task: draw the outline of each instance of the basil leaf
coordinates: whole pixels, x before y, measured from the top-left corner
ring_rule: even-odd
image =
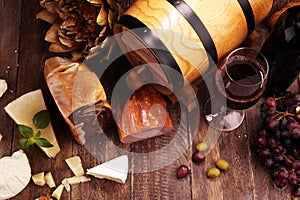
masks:
[[[39,130],[34,137],[37,139],[41,136],[41,132]]]
[[[27,149],[33,147],[33,144],[29,144],[28,141],[29,140],[25,138],[21,138],[19,141],[20,146],[24,149]]]
[[[39,145],[37,146],[48,148],[53,147],[53,146],[49,141],[44,138],[40,138],[35,142]]]
[[[32,128],[24,125],[18,125],[18,129],[20,132],[24,137],[29,137],[27,138],[32,137],[34,136],[34,134]]]
[[[49,125],[50,121],[50,115],[48,111],[46,110],[42,110],[35,114],[33,118],[33,122],[36,128],[39,129],[44,129]]]

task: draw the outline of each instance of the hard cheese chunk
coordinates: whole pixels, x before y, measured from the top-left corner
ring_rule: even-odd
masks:
[[[0,200],[8,199],[13,197],[15,196],[19,193],[26,187],[30,180],[31,176],[31,170],[28,159],[25,153],[21,150],[14,152],[11,157],[4,157],[0,159]]]
[[[16,124],[20,124],[28,126],[32,128],[36,132],[34,125],[32,120],[34,115],[38,112],[42,110],[46,110],[46,107],[42,93],[43,92],[39,89],[25,94],[8,104],[4,109],[15,122]],[[41,130],[41,137],[46,139],[54,146],[50,148],[45,148],[41,147],[41,149],[45,152],[47,156],[51,158],[55,157],[60,150],[54,131],[53,130],[51,122],[45,129]]]
[[[46,184],[45,175],[44,177],[44,172],[41,172],[37,174],[34,174],[32,177],[33,182],[37,185],[40,186],[44,186]]]
[[[64,187],[63,183],[62,185],[61,183],[53,192],[51,196],[57,198],[55,199],[60,200]]]
[[[81,160],[79,156],[74,156],[72,157],[71,157],[65,160],[68,165],[72,171],[75,175],[76,176],[80,176],[84,175],[84,169],[83,169]]]
[[[98,178],[103,178],[107,179],[121,183],[125,183],[126,179],[127,179],[128,169],[128,159],[127,155],[123,155],[107,162],[87,170],[87,174],[92,175]]]
[[[45,176],[45,180],[47,185],[51,188],[57,187],[56,186],[56,185],[53,177],[51,172],[48,172]]]

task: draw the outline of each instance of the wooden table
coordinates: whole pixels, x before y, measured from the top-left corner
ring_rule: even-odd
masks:
[[[291,199],[289,190],[281,191],[274,187],[267,170],[259,162],[251,146],[252,139],[261,123],[258,104],[246,111],[246,119],[239,129],[231,132],[222,133],[217,143],[208,155],[204,163],[196,164],[191,161],[191,156],[197,142],[203,139],[206,133],[207,125],[201,114],[199,126],[188,126],[181,132],[182,136],[191,134],[195,127],[199,128],[194,138],[182,137],[182,144],[178,144],[169,151],[162,154],[153,163],[165,162],[170,157],[178,155],[178,159],[162,168],[157,170],[144,173],[129,173],[126,184],[119,184],[111,181],[92,178],[91,182],[72,186],[71,192],[64,191],[61,199],[94,199],[98,200],[103,199],[113,200],[130,199],[175,199],[186,200],[190,199],[201,200],[207,199],[212,200],[248,200],[252,199],[263,200],[286,200]],[[176,133],[172,133],[164,136],[129,145],[121,144],[118,139],[116,129],[111,130],[111,139],[115,143],[100,143],[96,149],[78,145],[73,139],[69,130],[59,112],[43,78],[44,61],[48,56],[48,44],[44,40],[45,32],[50,26],[36,19],[35,15],[41,8],[36,0],[0,0],[0,78],[6,79],[9,89],[0,100],[0,132],[3,136],[0,146],[0,157],[9,155],[20,148],[18,141],[20,134],[11,118],[4,112],[3,107],[19,96],[30,91],[41,88],[45,97],[47,106],[51,114],[54,128],[62,151],[53,159],[49,159],[39,148],[25,151],[29,158],[33,174],[43,171],[51,171],[57,184],[59,184],[63,178],[73,176],[64,159],[78,154],[82,159],[84,168],[87,169],[116,156],[120,154],[115,145],[124,150],[138,152],[154,151],[170,142]],[[53,191],[46,186],[42,187],[37,186],[31,181],[24,191],[12,199],[28,199],[32,200],[42,195],[49,195]],[[206,170],[214,165],[214,161],[219,158],[223,158],[230,162],[230,169],[214,180],[206,177]],[[192,174],[181,180],[176,178],[176,169],[180,164],[185,164],[191,167]],[[179,107],[176,103],[170,110],[171,115],[174,125],[178,127],[180,123]],[[287,1],[276,0],[273,11],[283,6]],[[121,3],[126,7],[133,3],[133,0],[125,0]],[[180,149],[185,145],[189,146],[180,155]],[[101,160],[92,155],[102,154]],[[143,163],[135,163],[147,168]],[[201,108],[201,96],[199,92],[200,106]],[[292,88],[297,89],[296,85]]]

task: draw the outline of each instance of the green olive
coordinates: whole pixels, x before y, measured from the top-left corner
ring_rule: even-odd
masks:
[[[221,170],[226,171],[228,169],[229,165],[229,164],[226,160],[222,159],[220,159],[216,161],[216,166]]]
[[[209,169],[208,168],[207,175],[208,177],[213,178],[218,177],[220,174],[220,170],[218,168],[214,167]]]
[[[205,142],[199,142],[196,146],[197,151],[198,151],[202,152],[207,150],[208,148],[208,144]]]

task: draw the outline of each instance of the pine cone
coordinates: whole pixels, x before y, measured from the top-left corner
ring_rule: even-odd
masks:
[[[45,40],[51,43],[49,50],[50,52],[61,53],[71,52],[74,56],[77,51],[76,60],[81,57],[81,53],[84,56],[88,54],[91,48],[103,41],[107,37],[112,34],[112,27],[122,12],[121,6],[113,0],[41,0],[40,5],[45,8],[37,14],[37,18],[38,18],[54,25],[46,32]],[[103,19],[106,19],[105,24]]]

